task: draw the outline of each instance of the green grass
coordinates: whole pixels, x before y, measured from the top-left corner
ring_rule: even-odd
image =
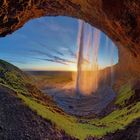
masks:
[[[133,105],[126,107],[122,109],[118,109],[114,111],[105,117],[101,119],[99,119],[87,120],[87,123],[79,123],[75,117],[67,115],[62,115],[59,113],[54,111],[53,108],[49,107],[47,107],[37,102],[32,98],[27,97],[23,95],[19,94],[19,96],[25,103],[27,105],[33,110],[35,111],[41,116],[46,119],[51,121],[51,122],[55,123],[58,128],[64,130],[68,134],[82,140],[88,137],[88,136],[101,137],[107,134],[107,133],[111,133],[114,132],[119,129],[123,129],[134,120],[140,117],[140,102],[139,102],[135,105]]]
[[[87,123],[80,123],[76,117],[65,114],[66,113],[57,112],[56,109],[60,110],[59,109],[48,103],[49,104],[48,106],[42,103],[42,101],[32,96],[33,95],[27,96],[27,95],[30,90],[26,87],[26,85],[29,81],[28,80],[19,70],[12,66],[7,63],[0,61],[0,84],[5,86],[13,90],[18,93],[18,97],[22,99],[28,107],[37,112],[39,115],[55,124],[58,129],[63,130],[68,134],[77,138],[81,140],[83,140],[89,136],[98,137],[102,137],[107,134],[110,133],[117,131],[115,130],[125,129],[125,127],[133,121],[138,118],[140,118],[140,102],[126,106],[125,103],[129,100],[131,96],[133,96],[134,92],[131,87],[131,84],[129,83],[121,87],[115,102],[116,105],[119,106],[117,109],[106,116],[100,119],[97,119],[83,120]],[[63,81],[64,77],[61,80],[61,77],[58,81]],[[53,82],[58,82],[55,78]],[[52,77],[50,77],[50,82],[52,79]],[[5,68],[8,67],[8,69]]]
[[[51,122],[55,123],[58,129],[62,129],[65,130],[66,133],[70,134],[70,135],[80,139],[85,139],[89,134],[90,136],[93,132],[93,134],[97,134],[99,128],[94,126],[95,125],[86,125],[78,123],[76,118],[68,115],[62,115],[54,111],[53,108],[49,108],[41,104],[36,102],[34,99],[26,97],[26,96],[19,94],[19,96],[23,101],[24,99],[25,104],[29,106],[29,107],[35,111],[41,116],[46,119],[51,121]],[[96,131],[97,132],[92,131],[92,129]]]
[[[126,83],[128,84],[123,85],[120,89],[118,93],[117,98],[115,104],[120,106],[124,106],[125,105],[125,101],[126,102],[131,98],[129,97],[133,96],[134,92],[131,87],[131,83]]]
[[[18,97],[22,99],[25,103],[28,106],[33,110],[37,112],[39,115],[48,120],[49,120],[55,124],[58,129],[63,130],[68,134],[82,140],[88,137],[89,136],[97,137],[101,137],[109,133],[115,132],[115,131],[119,129],[123,129],[134,120],[140,117],[140,102],[137,102],[137,104],[128,106],[128,107],[122,107],[126,105],[125,104],[125,103],[134,93],[132,89],[130,84],[126,84],[125,86],[122,86],[120,90],[116,99],[115,104],[124,108],[119,109],[119,108],[111,113],[105,117],[101,119],[86,120],[87,123],[79,123],[79,122],[76,117],[70,116],[66,114],[62,114],[58,112],[56,112],[52,105],[52,108],[51,105],[47,106],[42,104],[41,102],[34,98],[30,96],[28,96],[24,95],[28,93],[28,88],[27,90],[25,84],[27,81],[15,71],[11,71],[9,72],[4,72],[3,78],[0,78],[0,84],[12,89],[18,93]]]
[[[29,93],[27,87],[26,89],[26,85],[30,83],[31,82],[29,77],[26,77],[28,76],[24,74],[21,70],[14,66],[9,63],[2,60],[0,60],[0,85],[2,85],[10,88],[17,92],[27,94]]]

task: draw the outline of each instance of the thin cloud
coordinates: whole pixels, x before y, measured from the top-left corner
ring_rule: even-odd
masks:
[[[67,47],[62,47],[59,49],[65,53],[65,54],[69,55],[74,58],[77,58],[76,53],[73,52],[71,48]]]
[[[47,61],[51,62],[58,63],[65,65],[69,65],[67,63],[62,61],[53,59],[43,58],[36,58],[34,59],[44,60],[42,61]]]
[[[39,19],[38,22],[39,25],[43,25],[43,27],[47,27],[47,29],[48,29],[55,32],[59,32],[60,31],[64,33],[72,33],[73,31],[70,27],[68,28],[67,26],[65,27],[58,23],[56,25],[56,21],[54,20],[52,20],[50,24],[48,21],[49,20],[43,19]]]
[[[44,59],[44,60],[53,62],[58,63],[65,65],[70,65],[65,62],[58,60],[48,59]]]
[[[53,58],[53,57],[54,56],[49,53],[38,50],[30,50],[31,53],[35,53],[39,55],[44,55],[48,57]]]
[[[36,53],[40,55],[43,55],[47,57],[47,59],[52,60],[56,62],[69,63],[74,63],[76,62],[66,59],[65,59],[61,57],[54,55],[51,54],[47,52],[45,52],[38,50],[30,50],[31,52]],[[45,57],[45,59],[46,59],[46,58]]]
[[[68,50],[70,55],[75,58],[77,58],[76,53],[75,53],[69,48]]]
[[[52,53],[55,53],[59,55],[63,56],[64,54],[57,50],[53,49],[53,47],[51,47],[51,50],[49,46],[48,48],[45,44],[38,42],[40,46],[41,46],[50,50],[54,52]]]
[[[54,55],[54,59],[57,60],[69,63],[74,63],[76,62],[66,59],[62,58],[55,56]]]
[[[31,39],[27,42],[30,42],[34,44],[36,43],[40,45],[41,47],[46,48],[50,51],[51,51],[56,54],[59,55],[63,56],[65,55],[61,52],[57,50],[52,47],[48,47],[48,46],[38,41]],[[28,39],[28,37],[27,36],[23,34],[17,33],[18,37],[25,38],[23,39]]]

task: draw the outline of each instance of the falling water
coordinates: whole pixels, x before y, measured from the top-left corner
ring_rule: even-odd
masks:
[[[111,56],[111,63],[110,61],[111,65],[110,63],[111,67],[111,86],[113,86],[114,82],[114,77],[115,79],[114,74],[114,66],[113,68],[114,62],[114,56],[113,58],[114,54],[114,47],[115,49],[113,42],[112,44],[111,51],[110,55],[111,54],[110,58]]]
[[[80,21],[79,24],[78,42],[78,55],[77,70],[77,75],[76,90],[77,94],[90,94],[96,90],[97,90],[98,86],[98,54],[100,39],[100,32],[98,29],[94,29],[86,24],[82,21]],[[88,33],[87,39],[85,33]],[[88,26],[88,28],[86,27]]]
[[[77,95],[82,95],[80,94],[89,95],[93,93],[96,92],[99,87],[99,83],[101,78],[99,69],[98,60],[98,55],[100,44],[101,31],[95,28],[94,28],[80,20],[79,23],[79,28],[77,40],[78,44],[77,64],[77,72],[76,87],[76,91]],[[111,56],[110,60],[111,66],[111,78],[113,79],[113,64],[114,64],[113,55],[114,49],[111,49]],[[105,46],[105,47],[107,51],[109,47],[109,40],[107,36]],[[110,81],[113,83],[113,80]],[[105,77],[106,77],[105,73],[104,76]]]
[[[78,40],[78,50],[79,48],[78,52],[77,57],[78,55],[77,68],[77,76],[76,87],[76,91],[79,96],[81,93],[81,85],[82,79],[81,81],[82,75],[82,70],[83,56],[83,51],[84,47],[83,43],[84,39],[84,22],[83,21],[79,21],[79,27],[78,38],[77,42]]]

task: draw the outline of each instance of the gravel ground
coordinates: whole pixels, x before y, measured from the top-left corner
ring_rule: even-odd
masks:
[[[58,131],[50,121],[45,120],[39,116],[22,103],[23,102],[14,95],[17,95],[10,90],[5,88],[0,87],[0,140],[71,140],[75,139],[71,137],[64,133],[66,132],[62,131]]]

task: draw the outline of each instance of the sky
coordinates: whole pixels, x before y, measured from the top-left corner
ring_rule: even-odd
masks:
[[[77,46],[78,23],[78,19],[67,17],[57,16],[59,17],[44,17],[36,19],[31,20],[28,22],[21,28],[10,35],[8,35],[4,38],[0,38],[0,58],[9,62],[24,70],[60,70],[75,71],[77,66],[76,61],[77,63],[77,59],[76,56],[78,47]],[[110,64],[110,53],[111,49],[106,50],[106,36],[105,34],[101,32],[99,55],[98,62],[101,68],[102,67],[109,66]],[[109,48],[114,47],[113,57],[114,61],[114,64],[118,62],[118,51],[116,47],[109,38]]]

